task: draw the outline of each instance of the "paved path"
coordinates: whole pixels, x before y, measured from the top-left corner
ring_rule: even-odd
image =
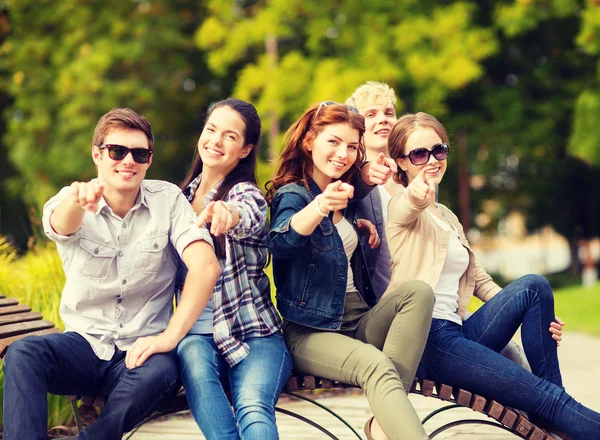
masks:
[[[565,387],[575,398],[600,413],[600,385],[597,379],[600,372],[600,339],[578,334],[567,333],[559,351]],[[137,433],[132,436],[131,440],[194,440],[204,438],[194,421],[188,414],[163,421],[146,424]],[[342,416],[362,435],[362,426],[371,413],[365,397],[358,393],[318,399],[324,404]],[[342,440],[357,439],[351,431],[322,410],[306,402],[289,400],[281,403],[280,407],[292,410],[324,425]],[[493,428],[468,425],[447,431],[435,439],[470,440],[515,440],[515,436]],[[282,440],[324,439],[328,437],[313,428],[286,415],[277,414],[277,422]],[[438,400],[410,394],[410,398],[421,418],[443,404]],[[451,411],[441,414],[426,424],[428,432],[452,419]],[[470,417],[488,419],[466,408],[454,411],[463,411]]]

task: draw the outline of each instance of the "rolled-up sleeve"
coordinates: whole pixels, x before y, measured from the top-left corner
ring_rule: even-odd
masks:
[[[260,190],[253,185],[244,182],[236,185],[229,191],[227,202],[235,207],[239,216],[239,221],[234,227],[227,231],[227,234],[233,238],[239,240],[262,234],[266,223],[267,209],[267,204]]]
[[[43,209],[42,223],[45,235],[54,242],[64,244],[78,239],[81,229],[70,235],[63,235],[56,232],[52,227],[50,222],[50,218],[52,214],[65,197],[69,196],[70,187],[63,187],[60,192],[46,202]]]
[[[272,244],[271,251],[274,256],[286,258],[294,254],[299,247],[304,247],[308,242],[311,236],[305,236],[300,234],[293,229],[291,225],[291,217],[305,207],[307,203],[301,195],[293,193],[275,194],[271,209],[271,229],[269,234]]]
[[[182,257],[184,249],[191,243],[196,241],[203,240],[210,244],[214,249],[214,243],[208,231],[205,227],[198,227],[196,224],[196,216],[190,204],[185,198],[182,193],[178,193],[172,207],[171,214],[171,232],[170,236],[171,242],[177,251],[180,257]]]

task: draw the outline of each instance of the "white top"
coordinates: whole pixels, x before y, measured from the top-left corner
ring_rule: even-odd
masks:
[[[391,202],[392,197],[391,195],[383,185],[377,185],[377,187],[380,193],[380,197],[382,205],[383,219],[384,228],[386,226],[388,213],[388,207],[390,200]]]
[[[342,220],[335,224],[335,226],[343,242],[344,250],[348,260],[347,286],[346,291],[347,292],[356,290],[354,283],[352,269],[351,270],[350,260],[358,244],[358,235],[350,222],[343,216]]]
[[[433,318],[448,320],[456,323],[462,326],[462,321],[457,312],[458,308],[458,294],[459,280],[467,269],[469,262],[469,255],[467,250],[461,243],[459,239],[458,232],[447,223],[443,221],[433,214],[428,210],[426,210],[444,230],[450,231],[450,237],[448,245],[448,253],[437,284],[434,289],[435,299],[435,303],[433,313]]]

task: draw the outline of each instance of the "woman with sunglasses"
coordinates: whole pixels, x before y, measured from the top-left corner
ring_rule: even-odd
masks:
[[[369,179],[370,168],[383,164],[363,164],[365,149],[363,142],[364,118],[349,106],[327,102],[311,107],[292,125],[286,134],[282,153],[273,179],[267,184],[267,199],[271,201],[271,231],[273,263],[278,308],[284,319],[284,334],[296,368],[300,372],[355,385],[364,389],[375,417],[365,423],[366,439],[424,439],[428,438],[407,396],[426,340],[433,303],[432,289],[423,282],[413,281],[398,287],[377,304],[370,282],[358,235],[361,228],[369,230],[371,246],[377,245],[376,231],[372,224],[355,220],[350,199],[367,195],[361,179],[366,179],[367,184],[384,182]]]
[[[446,171],[449,148],[446,130],[437,119],[425,113],[403,115],[393,127],[388,140],[389,154],[399,167],[394,179],[408,190],[390,200],[387,233],[392,261],[391,289],[410,279],[426,281],[434,290],[436,298],[430,332],[417,376],[466,389],[527,412],[535,423],[548,427],[548,422],[575,439],[597,439],[600,432],[600,415],[576,402],[563,388],[557,353],[557,344],[561,339],[563,322],[555,317],[552,291],[547,279],[536,275],[526,275],[501,289],[478,263],[467,241],[463,229],[456,216],[445,206],[435,202],[436,185],[440,184]],[[533,374],[498,353],[512,338],[520,325],[525,353]],[[466,308],[473,294],[485,304],[467,320],[463,321]]]
[[[188,334],[179,344],[177,350],[183,382],[192,414],[207,439],[278,439],[275,417],[275,404],[284,385],[291,372],[291,359],[281,335],[281,320],[271,300],[269,279],[263,271],[267,258],[268,241],[267,230],[267,204],[257,184],[256,165],[261,133],[261,123],[255,108],[245,101],[231,98],[216,103],[210,107],[205,125],[198,141],[191,167],[181,186],[197,215],[199,225],[206,223],[214,240],[216,253],[222,268],[222,273],[214,289],[212,298]],[[185,279],[186,268],[181,262],[176,285],[177,292]],[[224,389],[230,390],[232,409]]]

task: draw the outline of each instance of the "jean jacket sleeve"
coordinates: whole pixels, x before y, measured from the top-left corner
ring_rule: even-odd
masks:
[[[271,229],[269,235],[272,243],[271,252],[275,257],[286,258],[293,256],[297,249],[305,246],[309,241],[310,236],[304,236],[295,231],[290,225],[292,216],[304,208],[308,203],[302,195],[292,192],[284,192],[278,191],[274,197],[271,206]]]

